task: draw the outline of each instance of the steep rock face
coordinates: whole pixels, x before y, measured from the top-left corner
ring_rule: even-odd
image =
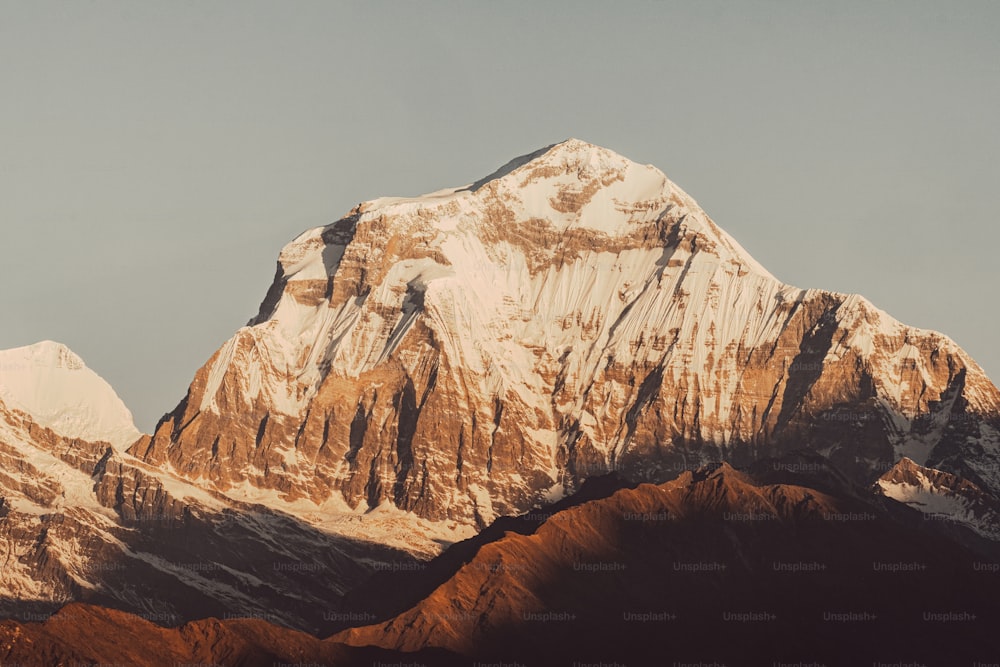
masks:
[[[390,504],[423,517],[483,526],[499,515],[517,513],[573,490],[586,477],[615,469],[634,479],[663,480],[713,459],[745,463],[807,444],[867,484],[903,456],[961,475],[992,491],[1000,489],[1000,393],[973,361],[946,336],[903,326],[861,297],[789,287],[772,277],[661,172],[581,141],[570,140],[521,158],[473,185],[411,199],[385,198],[361,204],[338,222],[302,233],[280,253],[276,278],[257,315],[216,353],[197,374],[185,399],[160,423],[152,439],[132,446],[131,454],[226,494],[244,484],[275,491],[282,502],[342,500],[355,509]]]
[[[0,615],[26,620],[42,620],[67,602],[84,600],[125,609],[158,623],[175,624],[205,613],[269,618],[279,623],[316,630],[323,627],[322,616],[336,604],[346,582],[362,578],[371,570],[364,560],[407,558],[390,548],[361,545],[317,531],[261,508],[228,502],[154,470],[105,444],[65,438],[0,404],[0,604]]]
[[[405,533],[393,524],[400,520],[390,514],[362,517],[313,506],[314,512],[337,516],[315,521],[277,512],[255,502],[240,502],[203,489],[122,452],[120,436],[136,432],[120,399],[67,348],[47,343],[0,354],[3,372],[0,381],[0,615],[26,620],[42,620],[66,602],[84,600],[131,611],[157,623],[174,624],[206,614],[234,617],[260,617],[315,632],[324,630],[348,587],[364,579],[384,563],[416,563],[415,554],[433,553],[449,540],[445,534],[421,535],[419,525],[407,520]],[[89,440],[104,433],[116,442]],[[25,411],[26,406],[38,411],[40,416]],[[66,437],[72,432],[86,437]]]

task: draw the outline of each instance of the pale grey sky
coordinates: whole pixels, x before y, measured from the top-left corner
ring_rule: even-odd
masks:
[[[777,277],[794,285],[862,293],[905,323],[940,330],[957,340],[995,378],[1000,377],[1000,351],[996,347],[1000,186],[1000,3],[939,1],[442,2],[80,1],[0,1],[0,349],[51,338],[68,344],[115,387],[146,431],[183,396],[194,371],[255,311],[268,286],[280,246],[306,228],[335,220],[358,202],[382,195],[412,195],[476,180],[513,157],[574,135],[662,169]]]

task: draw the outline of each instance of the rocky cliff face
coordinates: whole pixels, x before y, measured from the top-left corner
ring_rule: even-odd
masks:
[[[571,492],[588,476],[615,469],[632,478],[659,481],[714,459],[744,463],[806,444],[867,485],[903,456],[967,478],[994,493],[1000,486],[1000,393],[973,361],[944,335],[903,326],[859,296],[798,289],[777,281],[657,169],[571,139],[521,158],[473,185],[411,199],[386,198],[364,203],[331,225],[305,232],[281,251],[276,278],[256,317],[224,344],[197,374],[186,397],[131,454],[228,495],[242,486],[274,491],[277,503],[342,501],[352,509],[395,506],[422,517],[479,526]]]
[[[71,351],[52,342],[0,353],[0,586],[0,615],[28,621],[44,619],[66,602],[83,600],[131,611],[152,622],[173,625],[205,615],[265,618],[281,624],[319,632],[330,623],[347,588],[386,564],[414,564],[417,554],[440,548],[440,543],[420,534],[420,525],[406,521],[407,534],[395,527],[392,514],[363,517],[347,514],[311,522],[250,502],[240,502],[200,488],[126,454],[119,436],[131,434],[143,442],[116,394]],[[107,434],[115,442],[92,439]]]

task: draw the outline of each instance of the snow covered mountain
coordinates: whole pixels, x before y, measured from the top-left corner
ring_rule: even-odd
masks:
[[[515,160],[473,184],[414,198],[383,198],[361,204],[331,225],[306,231],[280,252],[277,275],[256,316],[223,345],[198,372],[185,399],[130,454],[222,494],[267,493],[274,508],[337,502],[352,510],[394,507],[426,519],[483,527],[499,515],[515,514],[572,492],[586,477],[615,469],[630,478],[662,481],[712,460],[727,460],[738,465],[807,445],[865,486],[903,457],[966,478],[991,494],[1000,490],[1000,393],[977,364],[946,336],[902,325],[860,296],[794,288],[775,279],[659,170],[572,138]]]
[[[878,479],[875,486],[878,492],[887,497],[921,512],[926,520],[954,522],[965,526],[987,539],[1000,541],[1000,504],[995,495],[986,492],[970,481],[949,473],[921,466],[907,458],[903,458],[890,470]]]
[[[385,198],[360,204],[338,222],[302,233],[279,254],[277,275],[257,314],[199,369],[186,396],[149,436],[138,432],[120,398],[70,350],[50,341],[0,354],[0,614],[35,621],[72,600],[128,610],[156,623],[174,624],[207,615],[255,617],[313,632],[323,631],[379,570],[413,568],[504,516],[519,515],[576,493],[588,479],[612,471],[625,481],[664,483],[718,461],[753,471],[758,485],[805,473],[818,493],[834,487],[909,515],[945,520],[992,549],[1000,540],[1000,391],[956,344],[942,334],[906,327],[858,296],[788,287],[765,270],[661,172],[584,142],[569,140],[515,160],[476,183],[411,199]]]
[[[111,387],[99,376],[87,367],[79,357],[65,346],[51,341],[44,341],[28,346],[0,351],[0,399],[7,407],[30,414],[39,426],[50,428],[61,436],[97,442],[107,442],[122,451],[139,438],[140,433],[135,426],[130,412]]]

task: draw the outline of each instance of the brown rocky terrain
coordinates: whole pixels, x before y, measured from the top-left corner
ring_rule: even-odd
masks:
[[[507,519],[438,557],[446,576],[432,566],[394,578],[393,585],[419,591],[421,577],[440,581],[410,607],[376,624],[347,629],[325,640],[256,620],[202,620],[167,629],[131,615],[85,605],[71,604],[44,623],[0,622],[0,660],[23,665],[90,664],[163,665],[367,665],[385,663],[440,665],[503,662],[531,665],[611,664],[652,665],[680,663],[764,666],[776,663],[844,665],[899,661],[942,667],[988,660],[995,652],[993,629],[1000,619],[998,555],[976,552],[899,521],[812,454],[742,473],[724,464],[685,473],[670,483],[627,486],[610,477],[584,487],[585,496],[519,519]],[[384,613],[378,585],[370,587],[368,609],[361,594],[353,617],[368,618]],[[382,589],[386,597],[406,598],[407,591]],[[775,481],[793,478],[816,487]]]
[[[435,645],[480,659],[528,660],[528,664],[610,663],[648,665],[690,661],[696,664],[771,665],[777,662],[842,665],[900,661],[932,665],[955,665],[996,654],[993,628],[1000,617],[1000,579],[985,565],[997,557],[964,549],[947,540],[898,523],[875,503],[861,501],[820,468],[806,472],[775,468],[770,474],[818,478],[828,492],[805,486],[763,483],[724,464],[686,474],[661,485],[644,484],[555,513],[530,534],[509,533],[485,544],[447,580],[411,608],[382,623],[346,630],[332,637],[333,641],[406,650]],[[934,636],[934,643],[919,641],[920,636]]]
[[[379,663],[391,664],[402,659],[420,664],[449,666],[459,664],[458,658],[444,651],[430,650],[404,655],[378,649],[357,649],[319,640],[311,635],[273,625],[261,620],[238,620],[222,621],[210,619],[188,623],[176,628],[164,628],[130,614],[83,604],[71,604],[43,623],[0,622],[0,654],[5,664],[26,667],[51,667],[77,665],[115,665],[131,667],[177,667],[184,665],[227,667],[274,667],[281,664],[305,666],[366,667]]]

